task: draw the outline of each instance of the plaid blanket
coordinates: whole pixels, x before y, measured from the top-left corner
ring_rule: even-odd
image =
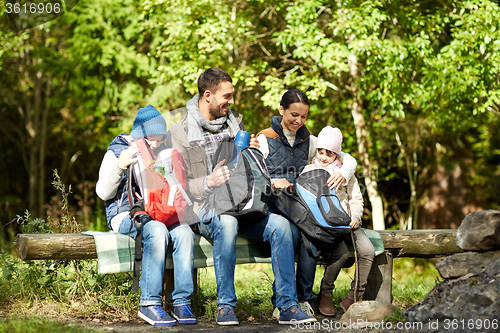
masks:
[[[84,234],[93,236],[96,244],[96,249],[98,260],[98,273],[103,274],[126,272],[132,271],[133,264],[135,240],[129,236],[111,231],[107,232],[85,231]],[[236,244],[236,264],[253,263],[271,263],[270,252],[270,246],[266,243],[249,239],[238,237]],[[194,268],[200,268],[213,266],[213,241],[196,234],[194,254]],[[365,228],[364,230],[374,246],[376,251],[376,256],[384,252],[383,242],[379,233]],[[172,251],[171,247],[167,253],[166,264],[166,269],[173,269]],[[350,250],[350,256],[353,256],[352,247]]]

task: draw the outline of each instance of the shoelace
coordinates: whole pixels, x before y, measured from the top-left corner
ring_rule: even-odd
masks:
[[[309,302],[303,302],[299,304],[299,308],[309,316],[313,316],[314,313],[312,308]]]
[[[153,305],[153,311],[156,312],[159,317],[159,318],[163,318],[163,317],[168,314],[164,311],[164,309],[159,305]]]
[[[183,305],[179,306],[179,308],[181,313],[186,315],[193,316],[193,315],[189,306],[185,305]]]

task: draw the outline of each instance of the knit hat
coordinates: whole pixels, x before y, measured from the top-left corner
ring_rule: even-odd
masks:
[[[158,135],[167,135],[167,128],[165,120],[161,114],[151,105],[139,109],[138,113],[134,121],[131,133],[132,138],[136,139]]]
[[[330,126],[325,126],[321,131],[318,136],[317,143],[317,149],[326,149],[340,155],[341,150],[342,150],[341,146],[342,142],[342,134],[339,128],[333,128]]]

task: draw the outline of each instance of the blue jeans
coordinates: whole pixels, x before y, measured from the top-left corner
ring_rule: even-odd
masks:
[[[140,306],[159,305],[163,304],[161,299],[165,266],[166,254],[170,240],[173,246],[174,280],[174,289],[171,295],[172,306],[187,305],[191,304],[190,298],[194,290],[193,279],[194,244],[195,236],[191,228],[185,224],[178,225],[168,228],[163,223],[152,220],[145,224],[142,229],[143,258],[142,259],[142,271],[140,283],[141,291]],[[120,226],[119,232],[125,234],[135,237],[137,233],[135,226],[130,227],[131,221],[129,217],[125,217]]]
[[[225,215],[214,217],[206,225],[203,221],[199,223],[199,230],[202,235],[213,239],[213,255],[218,297],[217,306],[228,305],[235,307],[237,300],[234,285],[234,276],[236,261],[236,239],[238,235],[246,238],[269,242],[271,250],[272,267],[275,279],[276,305],[281,311],[285,311],[292,306],[297,304],[297,299],[295,281],[293,230],[294,226],[286,219],[279,215],[270,213],[267,217],[249,226],[240,226],[237,219],[233,216]]]

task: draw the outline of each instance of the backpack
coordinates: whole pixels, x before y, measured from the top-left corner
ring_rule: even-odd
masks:
[[[317,257],[321,254],[322,250],[328,250],[332,244],[336,244],[342,242],[350,233],[351,229],[349,225],[351,221],[350,217],[343,209],[338,198],[335,193],[335,189],[330,190],[326,182],[331,175],[325,170],[321,169],[317,169],[305,172],[298,177],[292,189],[292,193],[288,190],[280,190],[276,192],[277,200],[276,206],[289,221],[295,224],[301,233],[309,255]],[[309,242],[313,243],[318,248],[318,252],[312,253]]]
[[[181,154],[176,149],[164,149],[156,156],[145,139],[135,140],[139,150],[137,161],[131,164],[127,170],[127,192],[130,205],[130,215],[137,230],[137,235],[135,241],[135,250],[132,292],[138,292],[139,272],[140,267],[139,263],[142,259],[142,241],[141,230],[144,224],[151,220],[155,220],[163,223],[168,227],[185,220],[185,206],[193,204],[185,191],[186,184],[185,165]]]
[[[271,185],[269,173],[262,154],[259,150],[251,147],[244,148],[240,150],[234,145],[234,139],[230,137],[226,137],[219,144],[213,158],[213,166],[217,165],[220,161],[225,160],[224,165],[228,165],[230,172],[230,177],[224,184],[219,187],[214,188],[208,200],[211,209],[217,215],[225,214],[237,217],[239,222],[248,223],[252,221],[258,221],[267,216],[268,212],[267,201],[271,193]]]

